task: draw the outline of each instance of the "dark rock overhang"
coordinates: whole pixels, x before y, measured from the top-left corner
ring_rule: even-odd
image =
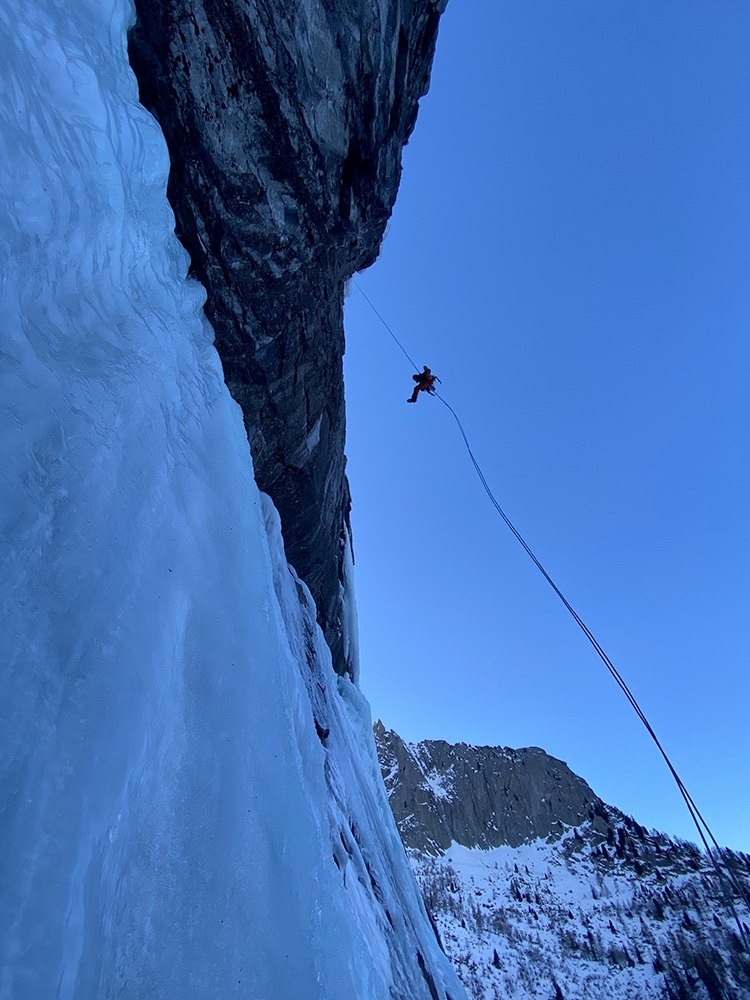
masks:
[[[317,0],[306,4],[285,0],[136,0],[137,21],[130,34],[130,59],[139,81],[141,102],[158,118],[170,151],[171,167],[168,195],[175,212],[177,232],[191,256],[192,272],[207,288],[206,313],[214,329],[228,387],[243,411],[259,486],[270,495],[280,513],[287,557],[311,590],[337,671],[353,669],[345,655],[342,608],[343,548],[348,543],[350,499],[345,467],[343,290],[348,277],[374,262],[399,186],[402,148],[415,125],[419,98],[427,91],[439,20],[447,0],[389,0],[384,5],[357,0]]]

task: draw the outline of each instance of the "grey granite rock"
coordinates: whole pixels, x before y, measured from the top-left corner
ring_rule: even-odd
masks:
[[[579,827],[588,821],[593,829],[606,833],[611,811],[565,763],[534,747],[518,750],[500,747],[479,747],[435,741],[406,744],[394,731],[387,731],[379,721],[375,725],[376,744],[391,807],[405,846],[433,855],[446,850],[453,841],[468,847],[490,848],[505,845],[516,847],[535,838],[559,837],[566,827]]]
[[[312,592],[338,672],[353,671],[346,657],[341,595],[350,503],[344,458],[343,292],[346,279],[375,260],[400,180],[402,147],[414,127],[419,97],[426,93],[440,14],[448,0],[136,0],[137,21],[130,35],[130,58],[139,82],[141,100],[159,120],[167,141],[172,165],[168,194],[175,211],[178,234],[191,255],[193,273],[207,288],[206,312],[213,326],[228,386],[243,410],[259,485],[271,496],[280,513],[288,558]]]

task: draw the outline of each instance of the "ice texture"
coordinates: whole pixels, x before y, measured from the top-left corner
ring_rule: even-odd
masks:
[[[131,6],[118,0],[5,0],[0,7],[0,392],[1,426],[0,561],[0,999],[127,998],[337,1000],[464,996],[435,941],[382,791],[366,702],[356,686],[334,676],[308,593],[287,567],[275,512],[256,487],[240,411],[227,392],[202,307],[203,290],[190,279],[166,198],[167,152],[156,122],[141,108],[125,52]]]

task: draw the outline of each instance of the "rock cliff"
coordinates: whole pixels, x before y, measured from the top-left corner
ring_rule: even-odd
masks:
[[[207,289],[206,313],[214,329],[228,387],[243,410],[258,482],[279,509],[288,559],[311,590],[338,672],[356,673],[342,612],[350,504],[344,458],[343,289],[349,276],[374,262],[399,186],[402,148],[415,124],[419,97],[427,91],[440,14],[448,0],[343,0],[136,0],[137,21],[130,34],[129,55],[139,83],[141,101],[158,119],[167,141],[172,165],[168,194],[175,213],[178,234],[191,255],[193,273]]]
[[[464,744],[451,745],[443,741],[424,741],[414,745],[407,744],[378,721],[375,726],[376,743],[391,807],[406,846],[432,855],[448,849],[452,842],[485,849],[505,845],[516,847],[535,838],[560,835],[565,827],[579,826],[588,820],[596,828],[606,829],[605,805],[584,781],[572,772],[565,763],[550,756],[539,748],[513,749],[501,747],[477,747]]]

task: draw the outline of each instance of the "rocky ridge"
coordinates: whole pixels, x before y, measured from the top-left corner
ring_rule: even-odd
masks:
[[[474,1000],[565,1000],[598,1000],[605,995],[615,1000],[747,1000],[750,996],[750,959],[742,944],[724,887],[717,881],[711,862],[695,845],[648,830],[596,796],[566,765],[536,748],[517,750],[430,741],[410,745],[376,722],[376,744],[392,810],[421,888],[437,935]],[[746,929],[750,927],[750,857],[725,850],[724,856],[744,890],[744,899],[735,901],[735,910]]]
[[[590,822],[594,830],[605,830],[607,818],[604,805],[587,784],[563,763],[538,748],[475,747],[465,744],[452,745],[442,741],[424,741],[414,745],[405,744],[400,737],[377,722],[374,727],[378,752],[391,807],[406,847],[435,855],[448,849],[453,841],[469,847],[490,848],[505,845],[516,847],[533,839],[562,833],[564,829]]]
[[[346,629],[344,608],[350,505],[344,458],[343,295],[346,279],[374,261],[399,187],[402,149],[415,124],[419,99],[427,90],[439,19],[447,0],[383,0],[377,3],[285,0],[136,0],[137,21],[130,33],[129,55],[139,83],[141,101],[158,119],[170,150],[171,168],[168,195],[175,212],[177,232],[191,256],[192,271],[207,289],[206,313],[214,329],[228,387],[243,410],[258,482],[280,512],[287,556],[312,593],[337,672],[356,674],[355,656]]]

